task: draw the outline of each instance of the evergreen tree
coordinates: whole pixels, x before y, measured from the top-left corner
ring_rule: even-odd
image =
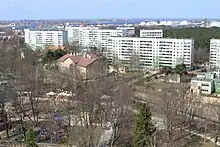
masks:
[[[184,64],[180,64],[176,65],[176,68],[175,69],[177,74],[179,74],[181,76],[185,74],[187,70],[186,67],[186,65]]]
[[[139,112],[136,116],[136,118],[133,130],[133,141],[134,147],[149,147],[153,146],[153,133],[155,132],[155,128],[152,122],[151,117],[151,113],[149,107],[143,104],[139,104],[138,107]]]
[[[27,147],[38,147],[37,143],[36,142],[36,136],[33,130],[34,129],[30,129],[27,135]]]

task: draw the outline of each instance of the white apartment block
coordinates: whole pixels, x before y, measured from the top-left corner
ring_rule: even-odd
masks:
[[[123,32],[123,36],[133,36],[135,33],[135,28],[133,27],[118,27],[115,29],[120,30],[124,31]]]
[[[68,43],[71,44],[76,41],[79,41],[79,33],[80,27],[66,27],[65,29],[68,33]]]
[[[68,33],[68,40],[69,44],[72,44],[74,42],[79,42],[80,36],[80,30],[84,30],[82,29],[86,30],[93,29],[98,29],[98,27],[74,27],[68,26],[70,27],[66,27],[65,29]]]
[[[211,39],[210,42],[210,58],[209,56],[210,60],[209,58],[210,66],[213,67],[220,67],[220,39]]]
[[[132,28],[128,27],[130,28],[118,28],[114,30],[115,29],[81,29],[79,33],[79,45],[85,47],[91,47],[93,46],[98,47],[107,48],[107,38],[113,36],[129,36],[134,35],[134,30],[133,26]]]
[[[153,30],[140,30],[140,37],[149,38],[163,38],[163,30],[161,29],[157,30],[159,29],[155,30],[157,29]]]
[[[25,34],[25,43],[31,47],[33,49],[42,48],[46,46],[64,46],[68,44],[67,35],[67,31],[57,30],[34,30],[26,29],[24,30]]]
[[[180,39],[146,38],[124,37],[109,37],[108,39],[107,54],[108,59],[111,60],[116,59],[126,64],[130,63],[131,56],[136,55],[134,56],[138,56],[140,65],[143,68],[149,68],[158,69],[165,66],[168,67],[173,67],[173,68],[178,64],[184,63],[189,69],[192,65],[194,56],[194,40],[192,39]]]

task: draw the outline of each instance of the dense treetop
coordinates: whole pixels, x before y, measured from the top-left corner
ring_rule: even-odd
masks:
[[[189,38],[189,39],[193,38],[195,41],[195,48],[198,49],[202,49],[206,48],[209,49],[210,47],[209,48],[210,43],[210,39],[214,38],[216,39],[220,39],[220,28],[170,28],[161,27],[157,28],[151,28],[151,29],[162,29],[164,30],[164,38]],[[150,29],[145,27],[136,27],[135,32],[135,36],[139,36],[140,34],[140,29]]]
[[[171,29],[165,29],[164,32],[164,37],[166,38],[170,37],[171,38],[194,38],[195,42],[195,47],[196,49],[203,48],[201,49],[208,48],[209,48],[210,43],[210,39],[214,38],[216,39],[220,39],[220,28],[179,28],[175,29],[173,28]]]

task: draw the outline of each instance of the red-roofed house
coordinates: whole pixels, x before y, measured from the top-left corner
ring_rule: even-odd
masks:
[[[58,59],[58,64],[61,70],[64,71],[69,71],[69,69],[76,67],[77,74],[82,75],[80,76],[84,79],[90,79],[94,78],[98,76],[106,70],[102,67],[104,67],[103,59],[101,56],[97,56],[93,54],[79,55],[71,54],[67,54]]]

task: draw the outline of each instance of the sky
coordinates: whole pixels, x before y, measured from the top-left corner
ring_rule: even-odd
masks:
[[[174,18],[201,18],[205,17],[210,18],[220,18],[219,8],[220,4],[220,0],[169,0],[1,0],[0,16],[0,20],[12,20],[35,19],[76,19],[111,18]]]

